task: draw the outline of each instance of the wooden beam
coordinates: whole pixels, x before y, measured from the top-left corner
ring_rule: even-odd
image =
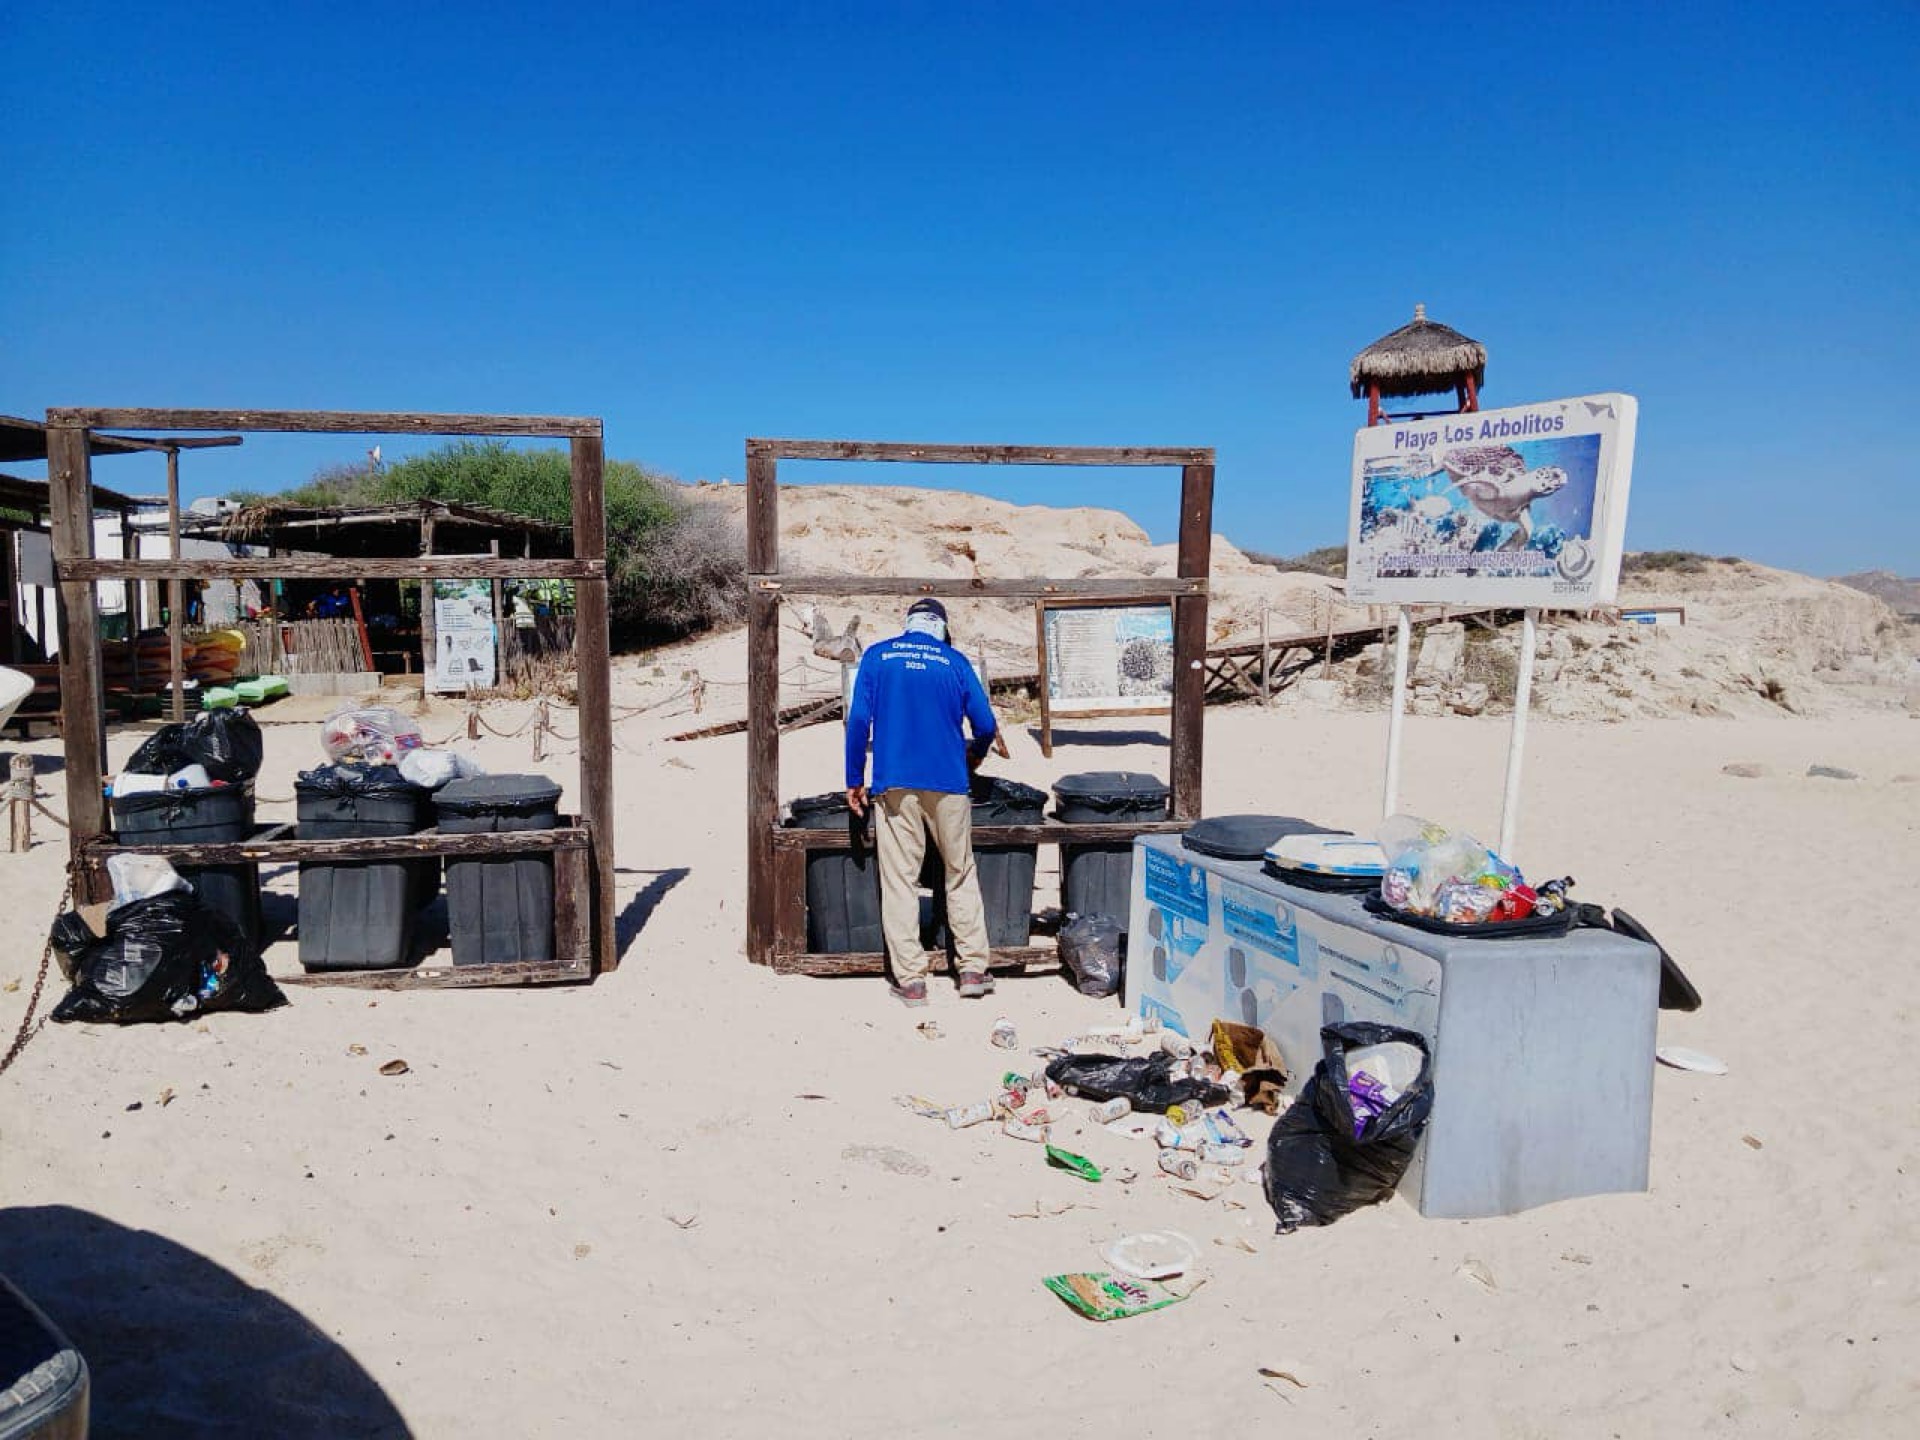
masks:
[[[49,506],[57,586],[56,607],[70,861],[75,867],[76,898],[83,904],[97,900],[98,875],[78,869],[84,848],[106,829],[106,806],[102,789],[105,754],[103,681],[97,604],[93,585],[66,577],[61,564],[93,555],[93,515],[89,436],[85,429],[53,425],[47,430]]]
[[[1190,448],[981,445],[782,439],[761,439],[746,441],[749,461],[757,455],[772,459],[932,463],[1019,464],[1078,466],[1182,466],[1214,463],[1213,448]]]
[[[133,436],[96,434],[93,439],[96,446],[104,442],[139,450],[155,451],[233,447],[243,444],[245,437],[239,435],[149,438]]]
[[[281,556],[272,557],[117,560],[87,558],[68,561],[59,570],[63,578],[79,581],[110,580],[162,580],[333,579],[349,581],[361,578],[406,579],[509,579],[550,578],[578,580],[605,578],[605,559],[437,556],[360,558]]]
[[[1055,821],[1026,825],[976,826],[972,832],[975,848],[997,845],[1053,844],[1110,844],[1130,841],[1142,835],[1184,833],[1190,826],[1190,820],[1106,822],[1068,824]],[[841,850],[853,848],[845,828],[820,830],[775,826],[771,833],[773,846],[781,850]]]
[[[609,599],[605,567],[606,541],[603,446],[596,421],[594,434],[574,438],[569,446],[574,556],[577,562],[594,566],[596,572],[575,582],[575,654],[578,711],[580,805],[592,842],[593,882],[590,888],[595,952],[600,973],[610,972],[618,967],[616,917]]]
[[[1197,594],[1178,596],[1174,602],[1174,672],[1170,773],[1170,813],[1174,819],[1191,821],[1201,816],[1206,679],[1204,664],[1208,643],[1208,598],[1204,590]],[[1215,468],[1209,463],[1183,467],[1178,546],[1177,575],[1186,578],[1200,578],[1210,574],[1212,500]]]
[[[772,841],[779,813],[779,591],[749,582],[748,591],[747,715],[748,719],[747,832],[747,956],[753,964],[771,964],[779,931],[779,876]],[[755,451],[750,441],[747,456],[746,536],[748,569],[763,576],[778,571],[778,519],[777,460],[771,451]]]
[[[159,844],[130,844],[97,837],[85,843],[88,861],[101,863],[112,854],[160,855],[182,865],[230,865],[254,862],[400,859],[513,855],[585,847],[589,842],[589,831],[579,826],[562,826],[555,829],[442,835],[435,829],[402,836],[344,838],[331,840],[262,838],[242,841]]]
[[[408,434],[440,436],[511,436],[565,438],[600,438],[603,426],[600,418],[385,412],[107,408],[64,407],[47,410],[49,426],[168,431],[227,431],[283,433]]]
[[[1001,578],[864,576],[848,574],[783,574],[755,571],[748,578],[750,592],[795,595],[849,596],[927,595],[954,598],[1032,598],[1081,597],[1150,603],[1176,597],[1205,596],[1210,588],[1207,576],[1164,578],[1114,578],[1050,579],[1045,577]]]
[[[510,962],[470,965],[423,965],[407,969],[300,973],[275,976],[278,983],[310,987],[352,988],[386,991],[566,983],[592,980],[593,972],[585,962],[556,961]]]
[[[773,957],[772,964],[776,973],[822,976],[877,975],[887,973],[887,958],[884,953],[815,954],[803,952],[780,952]],[[1002,973],[1040,973],[1058,966],[1058,952],[1052,947],[1029,946],[996,948],[990,951],[990,969]],[[945,953],[929,952],[930,969],[937,974],[948,967]]]
[[[592,898],[593,890],[591,849],[585,845],[556,850],[554,859],[554,955],[557,961],[578,965],[591,971],[594,965]]]

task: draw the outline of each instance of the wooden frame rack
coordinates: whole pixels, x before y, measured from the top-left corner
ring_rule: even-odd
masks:
[[[553,960],[314,975],[306,983],[396,988],[515,984],[587,979],[616,968],[609,645],[602,423],[599,418],[342,412],[55,408],[47,411],[48,461],[63,705],[70,855],[77,897],[87,901],[106,895],[105,862],[114,853],[151,853],[194,864],[478,855],[552,851],[555,863],[555,948]],[[492,834],[438,834],[322,841],[284,838],[288,827],[269,827],[248,841],[227,845],[119,845],[108,833],[108,808],[102,792],[105,758],[101,650],[94,583],[101,580],[355,579],[369,575],[415,580],[557,578],[575,582],[581,815],[556,829]],[[181,432],[392,434],[566,439],[571,461],[572,555],[564,558],[299,558],[99,559],[93,556],[91,434],[99,429]],[[170,518],[177,534],[179,500],[173,495]]]
[[[810,954],[805,945],[805,862],[809,850],[849,848],[846,831],[791,829],[780,826],[779,616],[785,596],[929,596],[970,599],[1170,601],[1174,610],[1175,667],[1169,784],[1170,821],[982,827],[973,831],[976,844],[1108,843],[1184,829],[1200,814],[1214,456],[1212,448],[1056,447],[750,439],[746,443],[748,581],[748,958],[781,972],[816,974],[880,974],[886,969],[884,953]],[[777,464],[781,459],[873,462],[1177,467],[1182,472],[1176,574],[1171,580],[1124,577],[983,579],[782,573],[779,566]],[[1056,959],[1051,947],[996,948],[991,956],[995,969],[1018,969]]]

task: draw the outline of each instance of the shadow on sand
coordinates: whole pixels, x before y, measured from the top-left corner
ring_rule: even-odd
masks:
[[[127,1228],[90,1212],[61,1205],[0,1210],[0,1269],[41,1307],[83,1355],[92,1375],[91,1434],[97,1440],[119,1437],[394,1437],[412,1433],[384,1391],[350,1354],[287,1304],[206,1258],[157,1234]]]

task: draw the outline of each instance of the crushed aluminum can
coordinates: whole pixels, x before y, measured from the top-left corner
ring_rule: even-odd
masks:
[[[1159,1168],[1165,1173],[1184,1180],[1195,1180],[1199,1172],[1199,1162],[1192,1154],[1170,1149],[1163,1149],[1158,1157]]]
[[[1090,1118],[1096,1123],[1105,1124],[1123,1117],[1131,1113],[1131,1103],[1124,1097],[1115,1097],[1091,1107]]]
[[[1010,1116],[1003,1121],[1002,1133],[1012,1138],[1035,1143],[1046,1143],[1049,1135],[1049,1126],[1045,1123],[1028,1123],[1020,1117]]]
[[[1197,1152],[1199,1160],[1203,1163],[1234,1167],[1243,1166],[1245,1159],[1245,1150],[1241,1147],[1233,1144],[1208,1142],[1200,1145]]]
[[[949,1127],[956,1130],[993,1120],[995,1113],[995,1105],[991,1102],[983,1101],[968,1106],[951,1108],[944,1113]]]
[[[1018,1044],[1017,1030],[1011,1019],[1003,1016],[995,1020],[990,1036],[991,1042],[995,1047],[1008,1050],[1016,1048]]]
[[[1177,1060],[1184,1060],[1194,1056],[1195,1048],[1190,1040],[1176,1032],[1168,1031],[1161,1034],[1160,1049]]]

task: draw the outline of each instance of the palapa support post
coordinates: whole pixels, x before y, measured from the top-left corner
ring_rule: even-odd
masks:
[[[67,790],[70,862],[78,902],[91,903],[104,897],[104,874],[86,866],[86,846],[105,832],[107,812],[102,785],[104,774],[104,694],[97,604],[93,583],[72,576],[72,559],[91,559],[94,553],[90,434],[85,427],[54,423],[50,415],[48,433],[49,516],[54,547],[63,744]]]
[[[1036,602],[1036,641],[1045,656],[1043,603],[1171,603],[1174,613],[1175,666],[1170,767],[1172,820],[1121,824],[979,827],[975,844],[1102,843],[1182,830],[1200,813],[1214,454],[1206,448],[1060,447],[750,439],[746,442],[748,590],[747,958],[786,972],[818,974],[879,974],[886,967],[883,954],[815,955],[805,953],[804,856],[813,849],[846,849],[853,841],[842,831],[779,829],[779,613],[786,597],[875,595],[1027,600]],[[780,573],[778,566],[778,459],[839,461],[1179,467],[1183,478],[1177,574],[1173,579],[918,577]],[[995,948],[994,969],[1018,969],[1055,960],[1055,952],[1044,947]],[[1044,748],[1048,742],[1045,680],[1041,682]]]

